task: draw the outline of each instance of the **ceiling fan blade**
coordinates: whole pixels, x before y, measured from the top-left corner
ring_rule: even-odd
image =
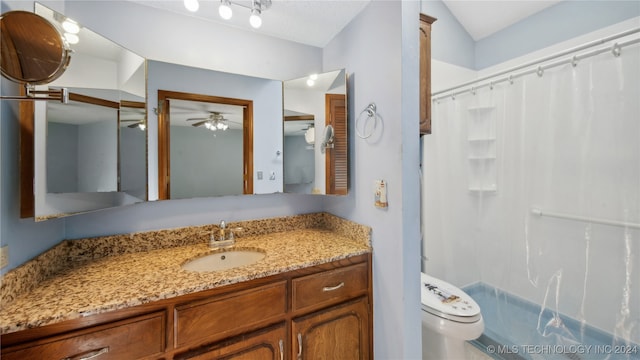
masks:
[[[211,119],[208,118],[190,118],[186,119],[186,121],[206,121]]]
[[[128,128],[135,128],[139,126],[139,123],[133,123],[135,124],[127,125]]]
[[[192,126],[196,127],[200,126],[208,121],[209,120],[203,120],[205,121],[201,121],[197,123],[192,124]]]

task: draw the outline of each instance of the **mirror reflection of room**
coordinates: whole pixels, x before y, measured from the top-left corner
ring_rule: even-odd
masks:
[[[46,102],[46,173],[47,193],[73,193],[118,191],[118,114],[119,106],[117,91],[89,89],[69,89],[72,97],[70,103]],[[90,93],[94,96],[82,95],[81,99],[74,100],[79,93]],[[115,101],[106,99],[115,97]]]
[[[346,193],[346,183],[343,189],[336,189],[333,177],[336,172],[335,160],[336,150],[335,144],[324,144],[324,135],[328,124],[332,125],[334,131],[340,129],[340,137],[336,136],[335,141],[339,142],[338,150],[346,152],[347,145],[346,130],[346,80],[345,69],[320,74],[316,74],[284,82],[284,129],[285,134],[284,147],[284,162],[285,192],[311,194],[331,194]],[[332,110],[332,99],[337,97],[343,99],[341,111]],[[343,165],[338,161],[338,167],[346,167],[346,160]],[[336,118],[336,113],[342,113],[340,119]]]
[[[52,101],[35,105],[32,117],[27,115],[21,116],[21,129],[25,129],[32,120],[34,129],[33,134],[22,134],[34,140],[33,154],[23,153],[21,157],[21,183],[33,182],[34,190],[30,196],[21,193],[21,215],[25,217],[34,216],[37,221],[145,201],[147,197],[147,173],[145,84],[146,80],[145,59],[101,36],[76,22],[76,34],[65,34],[65,39],[73,53],[71,61],[63,74],[49,84],[35,87],[39,91],[49,91],[64,88],[68,94],[68,103]],[[62,29],[64,23],[73,20],[36,2],[34,12]],[[135,122],[129,122],[129,118],[136,118]],[[33,212],[26,211],[33,205]],[[136,123],[136,127],[127,127]]]
[[[244,194],[243,179],[243,127],[244,107],[235,105],[181,100],[170,100],[170,161],[171,165],[170,180],[170,196],[173,199]]]

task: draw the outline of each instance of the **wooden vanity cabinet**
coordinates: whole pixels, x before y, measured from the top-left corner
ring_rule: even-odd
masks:
[[[372,327],[371,254],[364,254],[329,263],[186,295],[129,308],[4,335],[0,339],[0,355],[3,360],[24,359],[83,359],[227,359],[242,360],[265,359],[283,360],[316,359],[373,359]]]

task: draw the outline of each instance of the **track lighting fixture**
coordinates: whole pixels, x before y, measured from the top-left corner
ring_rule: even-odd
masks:
[[[254,28],[260,28],[262,24],[262,20],[260,16],[262,11],[258,8],[254,7],[251,11],[251,14],[249,20],[250,25]]]
[[[223,19],[228,20],[232,18],[233,12],[230,6],[231,4],[230,0],[221,0],[221,3],[219,9],[219,14]]]
[[[268,9],[272,4],[272,0],[252,0],[250,7],[243,4],[234,3],[230,0],[220,0],[220,4],[218,10],[220,17],[226,20],[232,19],[233,13],[232,4],[236,6],[245,8],[250,10],[249,24],[254,28],[260,28],[262,24],[262,12]],[[199,9],[199,0],[184,0],[184,7],[190,11],[195,12]]]
[[[198,11],[199,7],[199,1],[197,0],[184,0],[184,5],[186,9],[192,12],[194,12]]]

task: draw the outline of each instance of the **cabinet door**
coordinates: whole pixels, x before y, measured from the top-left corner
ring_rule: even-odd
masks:
[[[431,134],[431,25],[437,19],[424,14],[420,14],[420,58],[419,56],[420,67],[420,134]]]
[[[285,358],[284,353],[286,346],[286,330],[284,324],[264,330],[240,336],[208,346],[201,348],[181,356],[177,356],[176,359],[207,360],[219,359],[248,360],[253,360],[257,359],[266,360],[282,360]]]
[[[339,305],[293,320],[292,327],[292,359],[305,360],[321,359],[350,360],[362,360],[370,358],[370,323],[367,298],[363,298],[345,304]]]

